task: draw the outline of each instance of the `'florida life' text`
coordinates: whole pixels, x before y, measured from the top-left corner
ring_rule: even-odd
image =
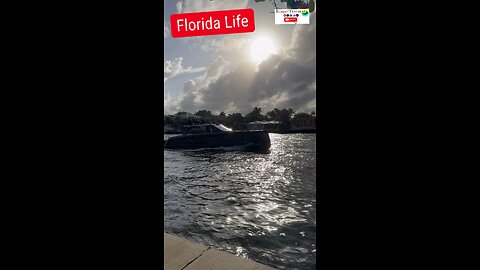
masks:
[[[227,34],[254,32],[255,28],[255,22],[253,9],[241,9],[237,10],[228,10],[205,12],[191,13],[173,14],[170,16],[171,32],[173,38],[182,37]]]
[[[186,18],[177,20],[177,28],[178,32],[185,31],[205,30],[220,29],[222,28],[220,19],[214,19],[211,17],[205,21],[203,17],[200,21],[190,21]],[[248,28],[248,18],[244,17],[242,19],[240,13],[235,17],[234,15],[230,20],[226,15],[224,18],[225,25],[224,29],[236,28],[241,27]]]

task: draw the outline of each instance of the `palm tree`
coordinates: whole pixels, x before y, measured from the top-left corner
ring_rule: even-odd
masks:
[[[253,111],[247,114],[245,118],[246,118],[246,122],[251,122],[264,120],[264,116],[261,113],[262,109],[257,107],[254,107]]]

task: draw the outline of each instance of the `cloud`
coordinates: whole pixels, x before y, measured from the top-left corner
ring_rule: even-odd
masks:
[[[197,12],[206,11],[224,10],[233,9],[237,9],[246,8],[249,0],[216,0],[210,1],[188,0],[180,1],[175,4],[179,13]]]
[[[207,40],[201,45],[201,49],[206,52],[214,52],[218,53],[223,52],[230,52],[234,51],[239,53],[245,50],[251,42],[251,38],[246,38],[242,37],[240,38],[233,36],[227,36],[222,38],[212,38]]]
[[[169,34],[169,31],[168,26],[164,25],[164,38],[167,38]]]
[[[316,59],[316,16],[310,16],[311,24],[306,27],[302,27],[302,25],[296,25],[292,33],[291,44],[286,47],[285,53],[290,57],[300,59],[303,61],[311,62]]]
[[[164,114],[167,115],[172,115],[180,111],[179,103],[179,99],[173,98],[168,91],[165,91],[164,94]]]
[[[311,25],[296,25],[293,30],[291,42],[281,49],[278,54],[269,57],[257,66],[253,63],[248,61],[241,62],[234,65],[220,56],[213,62],[202,77],[187,81],[179,98],[175,103],[177,110],[193,112],[204,109],[217,113],[224,111],[228,113],[238,112],[247,113],[255,106],[260,106],[265,112],[277,108],[291,108],[299,112],[309,112],[316,109],[316,27],[315,16],[311,16]],[[205,49],[212,50],[219,50],[231,41],[226,38],[214,42],[210,42]]]
[[[178,13],[182,13],[183,11],[183,2],[180,1],[176,3],[176,6]]]
[[[174,102],[171,97],[169,93],[168,92],[164,92],[164,114],[168,115],[169,114],[174,114],[176,108],[173,103]]]
[[[164,82],[171,78],[182,74],[189,73],[195,73],[200,72],[205,70],[206,69],[202,67],[196,68],[188,67],[184,67],[182,63],[183,62],[183,58],[182,57],[178,57],[171,61],[169,60],[165,61],[164,66]]]

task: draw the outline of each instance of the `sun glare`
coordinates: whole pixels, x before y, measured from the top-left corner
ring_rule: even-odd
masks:
[[[255,39],[251,46],[250,52],[252,60],[258,63],[259,62],[263,61],[265,59],[270,55],[275,53],[275,48],[273,43],[270,39],[265,37],[263,37]]]

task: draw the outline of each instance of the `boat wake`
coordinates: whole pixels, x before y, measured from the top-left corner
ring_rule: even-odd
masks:
[[[220,147],[204,148],[194,149],[188,150],[186,151],[199,152],[209,152],[213,151],[220,152],[241,151],[245,151],[252,145],[250,142],[249,144],[232,146],[224,147]]]

